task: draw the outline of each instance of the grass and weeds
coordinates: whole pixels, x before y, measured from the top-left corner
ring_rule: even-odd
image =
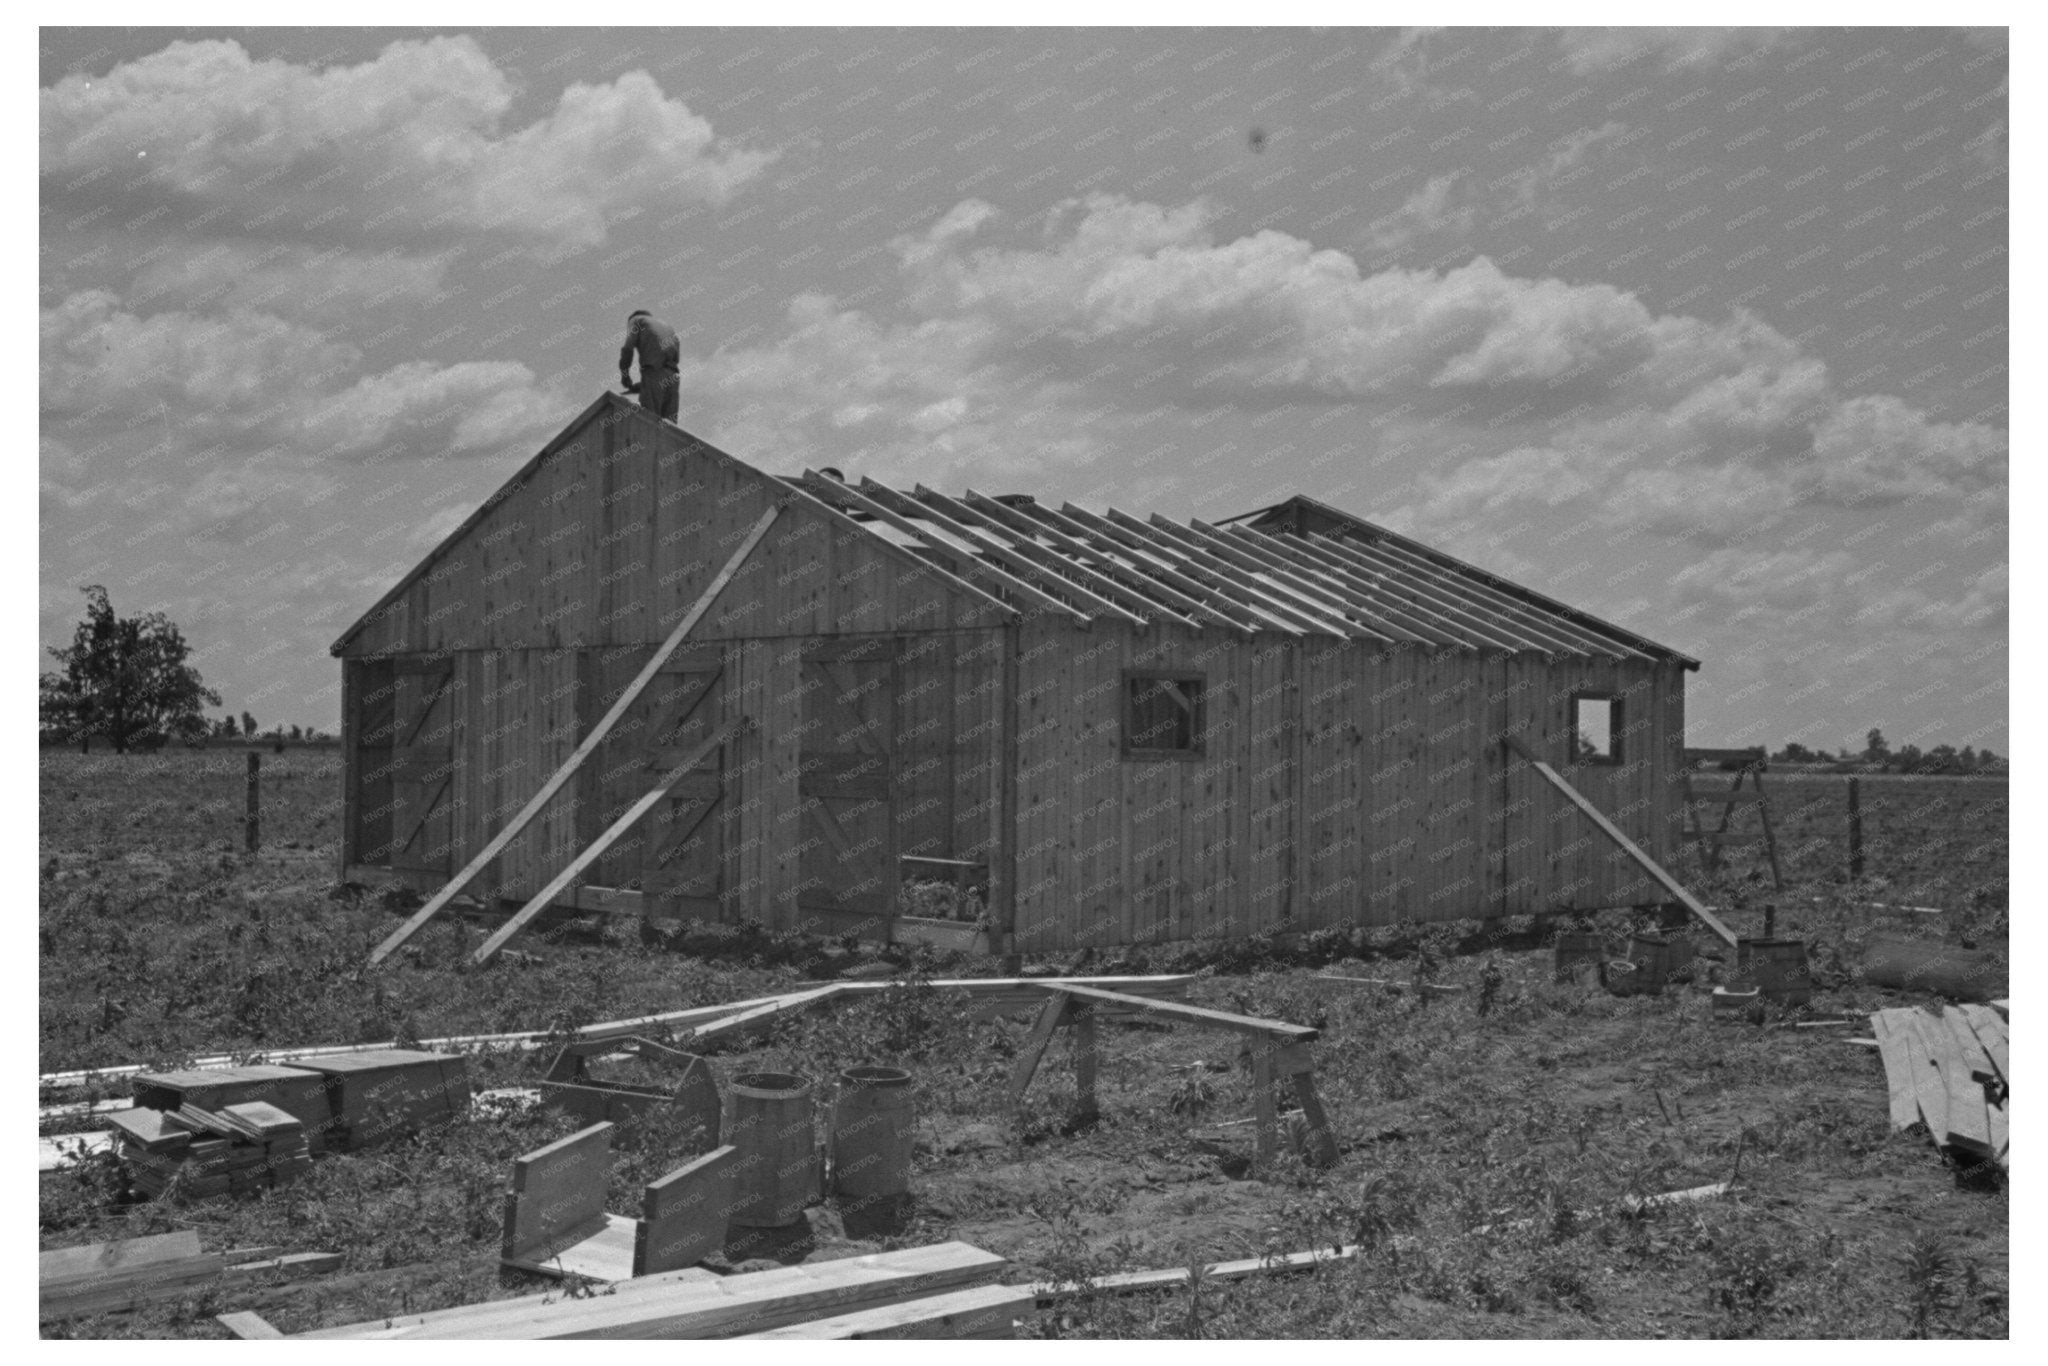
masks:
[[[826,1096],[841,1069],[882,1062],[912,1071],[919,1125],[909,1222],[854,1237],[827,1215],[815,1221],[820,1257],[959,1238],[1007,1255],[1032,1280],[1058,1280],[1356,1243],[1359,1256],[1309,1273],[1128,1296],[1080,1295],[1040,1315],[1032,1331],[1045,1337],[2003,1337],[2009,1326],[2006,1194],[1960,1186],[1923,1134],[1889,1132],[1881,1064],[1839,1030],[1714,1024],[1704,996],[1724,965],[1703,956],[1685,986],[1626,1000],[1551,979],[1550,954],[1505,939],[1480,952],[1454,927],[1117,953],[1089,971],[1199,971],[1193,1002],[1318,1026],[1317,1083],[1344,1151],[1329,1171],[1285,1154],[1265,1179],[1251,1179],[1250,1074],[1233,1035],[1137,1022],[1101,1026],[1100,1118],[1080,1124],[1065,1039],[1049,1049],[1022,1115],[1008,1113],[1004,1088],[1029,1020],[974,1020],[964,1001],[924,984],[960,968],[929,955],[897,956],[890,990],[786,1020],[717,1069],[796,1071]],[[561,1027],[787,990],[866,958],[741,927],[665,952],[626,936],[536,935],[488,971],[463,966],[482,931],[452,920],[431,924],[385,971],[363,972],[362,958],[396,921],[373,897],[332,893],[336,766],[331,756],[266,757],[265,850],[239,854],[240,772],[212,774],[201,755],[45,757],[40,930],[43,1071],[332,1042]],[[508,1163],[573,1128],[569,1121],[509,1099],[376,1152],[322,1160],[302,1182],[262,1196],[175,1205],[126,1201],[118,1165],[100,1158],[41,1178],[43,1248],[195,1227],[208,1248],[267,1245],[343,1252],[342,1271],[295,1287],[214,1289],[183,1303],[52,1327],[53,1336],[221,1336],[211,1314],[257,1307],[287,1332],[532,1291],[541,1283],[495,1266]],[[1892,894],[1806,867],[1782,894],[1740,848],[1723,878],[1693,884],[1749,933],[1771,903],[1779,933],[1807,936],[1819,972],[1810,1018],[1911,1002],[1857,979],[1857,947],[1872,932],[1899,930],[2004,949],[2004,864],[1958,858]],[[675,1165],[692,1144],[659,1123],[618,1135],[611,1208],[632,1210],[639,1185]],[[472,1057],[478,1089],[531,1082],[542,1056],[505,1049]],[[1315,982],[1312,969],[1331,964],[1343,975],[1458,986],[1442,994]],[[1723,1198],[1635,1209],[1629,1199],[1730,1179]],[[2004,842],[1999,816],[1978,814],[1974,840]],[[1871,907],[1871,901],[1942,905],[1945,917]],[[1632,920],[1594,918],[1619,943]]]

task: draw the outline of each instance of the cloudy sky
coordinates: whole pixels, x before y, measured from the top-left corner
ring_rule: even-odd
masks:
[[[650,307],[683,335],[682,426],[771,471],[832,463],[854,475],[1216,518],[1302,491],[1410,533],[1702,658],[1689,699],[1692,744],[1855,744],[1875,724],[1895,743],[2007,745],[2007,50],[2004,30],[505,31],[42,30],[40,102],[40,567],[42,643],[66,641],[86,582],[106,583],[122,611],[161,609],[182,625],[231,710],[334,728],[339,682],[326,645],[541,444],[610,384],[626,312]]]

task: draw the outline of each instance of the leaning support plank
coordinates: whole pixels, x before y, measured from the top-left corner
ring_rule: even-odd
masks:
[[[751,718],[742,715],[717,728],[636,802],[525,905],[492,934],[472,956],[472,962],[480,966],[489,960],[500,948],[549,905],[615,843],[661,801],[689,773],[727,741],[753,728]]]
[[[1623,833],[1590,801],[1580,793],[1549,764],[1537,756],[1512,734],[1503,737],[1509,748],[1532,765],[1543,778],[1561,793],[1607,837],[1696,918],[1732,947],[1737,943],[1738,936]]]
[[[632,1273],[636,1277],[692,1266],[723,1247],[727,1230],[727,1211],[734,1206],[737,1188],[739,1149],[729,1144],[693,1160],[644,1187],[641,1216],[637,1228]]]
[[[1061,1023],[1072,1000],[1072,995],[1066,990],[1055,990],[1042,1008],[1014,1063],[1008,1086],[1008,1101],[1012,1110],[1019,1108],[1051,1038]]]
[[[763,514],[726,564],[638,674],[570,756],[510,822],[450,881],[373,951],[368,961],[373,967],[384,960],[447,905],[517,837],[580,768],[704,616],[772,526],[781,511],[779,504]]]
[[[689,1041],[692,1048],[699,1051],[756,1033],[784,1015],[799,1012],[847,993],[848,984],[835,983],[826,986],[788,994],[748,1010],[703,1025],[694,1030]]]

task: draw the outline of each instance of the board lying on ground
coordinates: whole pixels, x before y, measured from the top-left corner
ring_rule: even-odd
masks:
[[[2005,1020],[1995,1011],[1981,1006],[1947,1007],[1939,1018],[1916,1008],[1881,1010],[1870,1017],[1887,1077],[1891,1126],[1899,1131],[1921,1122],[1935,1142],[1962,1165],[1972,1167],[1994,1161],[2001,1170],[2009,1169],[2009,1041]]]
[[[557,1045],[565,1038],[589,1040],[612,1036],[653,1033],[669,1028],[695,1025],[806,995],[819,988],[805,988],[741,1001],[696,1007],[588,1025],[566,1034],[545,1030],[438,1038],[421,1041],[420,1048],[439,1052],[496,1047],[529,1049]],[[1070,981],[1152,999],[1184,997],[1193,974],[1168,975],[1035,978],[1029,977],[934,979],[925,984],[935,989],[965,991],[980,1013],[1004,1013],[1038,1008],[1046,986]],[[42,1074],[38,1082],[45,1088],[75,1087],[135,1076],[148,1070],[143,1064]],[[394,1042],[318,1046],[268,1051],[272,1064],[286,1064],[396,1048]],[[832,983],[839,995],[852,996],[887,991],[899,985],[888,980]],[[198,1059],[194,1067],[205,1071],[234,1065],[235,1054]],[[90,1106],[46,1107],[44,1117],[89,1112]],[[97,1103],[112,1108],[128,1108],[129,1101]]]
[[[748,1339],[781,1340],[974,1339],[1015,1339],[1017,1322],[1035,1313],[1037,1301],[1032,1288],[992,1284],[908,1301],[899,1304],[865,1309],[741,1336]]]
[[[173,1233],[45,1251],[38,1256],[39,1318],[44,1321],[125,1311],[200,1295],[225,1280],[243,1285],[271,1278],[311,1274],[336,1268],[342,1259],[335,1253],[276,1254],[278,1249],[268,1248],[222,1253],[203,1253],[196,1231],[184,1230]]]
[[[1141,1292],[1184,1285],[1190,1277],[1190,1268],[1184,1267],[1110,1274],[1081,1282],[1040,1283],[1031,1289],[1039,1305],[1089,1294]],[[1203,1269],[1202,1280],[1206,1283],[1309,1270],[1321,1265],[1350,1260],[1358,1256],[1358,1245],[1346,1245],[1332,1249],[1321,1249],[1210,1264]]]
[[[1004,1258],[957,1241],[932,1246],[706,1280],[695,1269],[662,1273],[617,1283],[609,1294],[583,1298],[564,1298],[559,1291],[417,1314],[409,1314],[291,1336],[295,1339],[330,1340],[412,1339],[527,1340],[583,1338],[648,1339],[701,1339],[730,1338],[855,1310],[899,1303],[993,1281],[1009,1265]]]

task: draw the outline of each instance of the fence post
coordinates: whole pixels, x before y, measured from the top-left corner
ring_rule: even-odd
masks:
[[[1859,779],[1851,777],[1848,783],[1848,816],[1849,870],[1852,881],[1862,879],[1864,871],[1863,836],[1860,803]]]
[[[259,789],[260,754],[252,750],[247,755],[245,830],[245,850],[252,854],[258,851],[260,814]]]

